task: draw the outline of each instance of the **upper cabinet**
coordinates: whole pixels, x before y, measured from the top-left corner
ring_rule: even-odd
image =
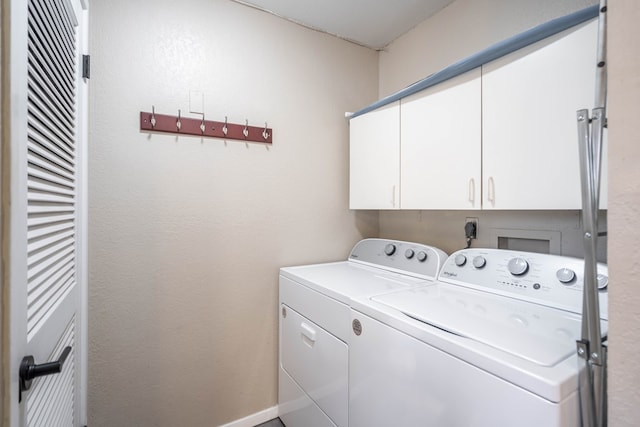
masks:
[[[401,100],[401,188],[400,205],[402,209],[479,209],[481,205],[481,90],[480,69],[476,69]]]
[[[398,101],[376,110],[354,118],[350,120],[350,209],[399,209],[400,175],[400,107]]]
[[[398,101],[351,119],[351,209],[427,209],[462,210],[485,209],[516,210],[560,210],[581,208],[581,193],[576,111],[583,108],[592,109],[594,102],[596,62],[597,21],[592,21],[571,28],[419,92],[405,96]],[[605,131],[600,208],[606,209],[607,156]]]
[[[594,101],[597,28],[597,22],[593,21],[554,36],[482,66],[482,127],[483,209],[579,209],[581,205],[581,194],[576,111],[582,108],[592,109]],[[606,208],[606,185],[602,186],[601,206]],[[602,175],[606,180],[606,165]]]

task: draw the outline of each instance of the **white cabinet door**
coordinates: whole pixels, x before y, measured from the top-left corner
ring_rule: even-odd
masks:
[[[406,209],[481,209],[481,73],[479,68],[401,100],[401,208]]]
[[[592,109],[594,101],[597,23],[594,21],[571,29],[513,53],[483,66],[482,79],[483,164],[483,209],[577,209],[581,207],[576,111],[582,108]],[[603,194],[601,206],[606,206],[606,195]],[[604,168],[603,179],[607,175]]]
[[[398,101],[350,120],[350,209],[399,209],[400,143],[400,109]]]

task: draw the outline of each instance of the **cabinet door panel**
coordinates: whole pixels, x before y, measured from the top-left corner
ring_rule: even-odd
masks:
[[[411,96],[401,102],[401,208],[406,209],[481,209],[481,94],[480,69],[476,69],[443,83]]]
[[[376,110],[354,118],[350,120],[350,209],[399,209],[400,145],[400,110],[399,101]]]
[[[582,108],[592,108],[594,101],[597,23],[593,21],[520,50],[483,66],[482,80],[483,162],[483,209],[579,209],[581,205],[576,111]],[[602,195],[602,206],[606,206],[606,194]],[[607,177],[605,167],[602,177]]]

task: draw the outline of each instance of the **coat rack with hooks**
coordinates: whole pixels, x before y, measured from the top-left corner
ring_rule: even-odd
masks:
[[[192,135],[205,137],[229,139],[270,144],[273,144],[273,130],[267,127],[266,121],[264,127],[249,126],[247,121],[243,124],[229,123],[226,116],[224,122],[218,121],[205,120],[203,113],[202,118],[192,118],[182,117],[180,109],[177,116],[160,114],[155,113],[155,108],[150,112],[140,111],[140,130],[145,131],[169,133],[181,135]]]

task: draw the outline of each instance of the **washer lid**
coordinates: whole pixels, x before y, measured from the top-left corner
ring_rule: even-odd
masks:
[[[418,288],[376,296],[370,299],[400,311],[412,318],[445,331],[479,342],[542,366],[553,366],[576,352],[576,340],[581,336],[581,318],[576,314],[485,292],[476,291],[454,285],[439,283]],[[606,322],[602,321],[602,334],[606,335]]]
[[[306,285],[347,305],[353,297],[375,295],[422,285],[429,284],[434,282],[350,261],[282,268],[279,272],[283,275]]]

